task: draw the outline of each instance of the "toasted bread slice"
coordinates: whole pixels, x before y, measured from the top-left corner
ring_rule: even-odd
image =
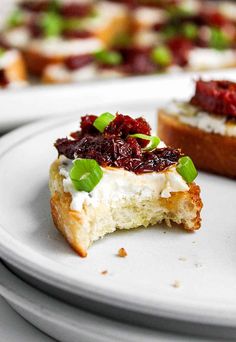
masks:
[[[164,110],[160,110],[158,114],[158,134],[170,147],[179,147],[183,152],[191,157],[196,165],[199,169],[222,175],[235,178],[236,176],[236,137],[223,135],[221,134],[207,132],[201,129],[182,123],[177,117],[170,115]]]
[[[169,225],[176,223],[183,226],[183,228],[189,231],[193,231],[199,229],[201,224],[200,213],[202,207],[202,203],[200,197],[200,188],[195,183],[189,184],[188,190],[172,193],[169,198],[160,197],[158,192],[154,195],[144,198],[141,196],[131,196],[116,202],[115,208],[113,203],[106,203],[99,201],[98,205],[88,205],[84,200],[81,210],[71,210],[72,197],[70,193],[65,191],[63,183],[64,176],[59,173],[60,161],[58,158],[52,165],[50,171],[50,180],[49,185],[51,193],[51,209],[52,217],[56,227],[64,236],[71,246],[79,255],[83,257],[87,256],[87,251],[89,247],[93,242],[109,233],[113,232],[117,229],[130,229],[142,226],[146,227],[164,221]],[[138,177],[134,173],[134,177]]]
[[[4,53],[4,54],[0,61],[0,69],[3,69],[7,80],[9,83],[9,85],[23,85],[27,83],[27,77],[25,65],[23,58],[20,52],[19,52],[15,50],[9,50]]]

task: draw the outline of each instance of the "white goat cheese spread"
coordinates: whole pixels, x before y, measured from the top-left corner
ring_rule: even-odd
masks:
[[[188,59],[188,65],[191,69],[195,70],[206,69],[214,69],[223,67],[232,66],[236,64],[236,55],[235,51],[231,50],[220,51],[215,49],[207,48],[196,48],[191,51],[190,51]]]
[[[32,41],[30,48],[33,51],[39,52],[41,54],[48,56],[62,56],[81,55],[85,54],[92,53],[103,48],[102,42],[96,37],[81,39],[76,39],[66,40],[61,38],[57,38],[39,39]]]
[[[20,55],[19,55],[18,51],[14,50],[8,50],[10,51],[6,51],[1,55],[0,56],[0,69],[4,69],[11,65],[12,64],[16,62]]]
[[[183,102],[173,101],[167,105],[164,110],[167,114],[177,117],[179,121],[188,125],[194,127],[198,128],[206,132],[229,136],[236,137],[236,124],[227,121],[227,118],[224,116],[210,114],[198,108],[187,103]]]
[[[85,203],[89,206],[97,207],[100,203],[112,205],[116,206],[119,201],[133,197],[137,197],[142,200],[147,200],[154,197],[152,196],[166,198],[170,197],[172,192],[179,192],[188,191],[189,189],[188,185],[176,170],[174,166],[162,172],[154,172],[137,175],[135,173],[127,171],[123,169],[113,168],[102,168],[103,172],[103,177],[96,187],[89,193],[82,191],[78,191],[75,189],[69,176],[70,170],[73,164],[71,160],[70,160],[61,155],[59,170],[60,174],[64,177],[63,181],[64,191],[71,194],[72,199],[70,207],[73,210],[80,211]]]

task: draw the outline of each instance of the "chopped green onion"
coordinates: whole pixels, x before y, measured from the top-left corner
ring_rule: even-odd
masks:
[[[162,29],[162,32],[166,39],[169,39],[177,36],[178,35],[178,31],[175,25],[170,25],[163,28],[165,29]]]
[[[97,162],[95,160],[91,159],[78,159],[73,162],[73,166],[71,170],[70,171],[70,177],[73,184],[76,190],[80,191],[91,192],[100,181],[101,180],[103,176],[103,172],[101,168]]]
[[[163,67],[170,65],[172,60],[172,56],[171,52],[167,47],[163,46],[158,46],[160,47],[156,47],[152,52],[151,57],[154,62],[159,65]]]
[[[51,12],[50,12],[43,14],[41,21],[41,26],[46,37],[52,37],[60,35],[63,29],[63,21],[61,17],[55,13]]]
[[[0,57],[4,55],[5,51],[5,49],[1,47],[0,48]]]
[[[64,20],[63,24],[63,28],[67,30],[75,30],[81,28],[82,24],[83,23],[81,19],[73,18],[72,19],[68,19]]]
[[[122,57],[120,53],[113,51],[102,50],[97,52],[96,51],[95,55],[94,55],[97,61],[103,63],[103,64],[114,65],[119,65],[122,61]]]
[[[183,33],[185,37],[192,40],[196,38],[197,38],[198,34],[198,29],[196,25],[192,23],[186,23],[182,28]]]
[[[227,36],[225,34],[221,29],[214,27],[212,27],[211,30],[210,41],[209,43],[210,47],[220,50],[221,50],[225,49],[229,47],[229,40]]]
[[[24,21],[24,15],[22,11],[20,10],[15,10],[10,16],[8,19],[7,23],[9,27],[16,27],[22,25]]]
[[[60,5],[58,0],[51,0],[48,6],[48,11],[53,12],[57,12],[59,9]]]
[[[176,168],[178,173],[182,176],[187,183],[191,183],[197,177],[198,173],[193,162],[190,157],[186,156],[180,158],[178,164]]]
[[[102,114],[94,121],[93,126],[98,129],[101,133],[103,133],[106,127],[114,120],[115,116],[108,112],[106,112]]]
[[[128,136],[135,138],[139,138],[141,139],[150,141],[150,142],[146,147],[141,150],[145,151],[151,151],[155,149],[159,145],[160,141],[161,141],[159,137],[155,136],[151,136],[143,134],[139,134],[133,134]]]

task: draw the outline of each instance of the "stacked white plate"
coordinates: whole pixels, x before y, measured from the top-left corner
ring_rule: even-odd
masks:
[[[37,118],[41,104],[56,98],[57,91],[69,94],[68,105],[77,109],[76,113],[46,120],[19,129],[2,138],[0,144],[0,255],[8,269],[1,265],[0,292],[21,315],[47,333],[60,341],[154,341],[172,338],[157,331],[161,330],[217,338],[236,338],[236,251],[235,244],[236,238],[235,181],[211,175],[200,173],[198,181],[202,189],[202,196],[204,204],[202,230],[192,234],[160,225],[149,229],[115,233],[97,242],[90,248],[88,258],[82,259],[72,251],[54,227],[50,216],[48,182],[48,172],[50,164],[57,156],[52,142],[77,128],[81,116],[87,113],[120,112],[137,116],[144,115],[156,131],[157,107],[174,98],[188,99],[193,90],[192,75],[181,76],[125,80],[107,83],[57,89],[50,92],[22,93],[18,95],[24,104],[12,113],[9,104],[5,106],[10,124],[14,121],[12,115],[19,115],[18,122],[30,108]],[[236,79],[236,72],[210,74],[205,78],[216,77]],[[129,252],[127,258],[119,258],[115,255],[121,246]],[[60,96],[54,106],[60,108]],[[7,115],[3,126],[7,126]]]

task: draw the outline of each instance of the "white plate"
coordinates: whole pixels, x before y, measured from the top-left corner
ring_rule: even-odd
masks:
[[[2,276],[0,283],[0,292],[17,312],[27,320],[44,332],[62,342],[73,342],[77,341],[86,342],[108,342],[112,341],[127,342],[135,342],[139,341],[152,342],[164,341],[173,342],[191,342],[205,342],[209,339],[200,339],[188,336],[173,335],[169,333],[160,332],[124,324],[89,313],[72,307],[44,294],[25,283],[18,278],[0,263],[0,273]]]
[[[0,146],[0,247],[1,255],[17,268],[32,276],[56,287],[84,298],[155,317],[159,316],[236,328],[236,293],[235,289],[236,277],[235,265],[236,255],[235,241],[236,241],[235,181],[201,173],[197,181],[202,186],[202,196],[204,203],[202,230],[192,234],[179,230],[169,230],[163,225],[147,230],[140,229],[129,232],[121,232],[109,236],[95,243],[89,250],[89,256],[85,259],[78,257],[69,247],[52,225],[49,208],[48,175],[49,165],[57,155],[52,143],[56,138],[64,136],[78,126],[79,116],[87,111],[81,109],[76,117],[65,117],[58,120],[50,120],[20,129],[2,139]],[[184,84],[180,79],[181,93],[177,87],[178,83],[176,79],[163,81],[154,89],[143,89],[141,84],[137,85],[131,94],[130,102],[119,95],[112,86],[108,86],[103,95],[110,99],[110,104],[100,106],[100,89],[92,89],[94,102],[88,106],[93,112],[116,111],[140,115],[144,114],[154,127],[156,120],[155,109],[162,99],[172,98],[176,94],[189,94],[190,78]],[[125,247],[129,256],[124,259],[115,257],[119,247]],[[102,270],[109,270],[106,276],[101,275]],[[172,286],[177,280],[180,284],[179,288]]]
[[[198,72],[196,73],[188,73],[169,75],[159,75],[138,77],[134,77],[123,79],[105,80],[84,82],[81,84],[46,86],[33,86],[28,88],[0,91],[0,101],[1,105],[0,118],[0,132],[9,130],[26,123],[51,116],[53,117],[84,108],[88,111],[92,104],[109,104],[117,98],[118,102],[122,98],[122,102],[129,101],[135,101],[139,98],[152,99],[160,95],[156,94],[161,90],[161,98],[165,99],[169,97],[169,80],[172,79],[173,87],[175,84],[175,96],[183,96],[182,87],[188,92],[184,96],[190,95],[192,88],[191,78],[199,77],[202,73]],[[236,79],[236,68],[223,71],[215,71],[203,73],[207,75],[221,78]],[[188,81],[189,87],[185,86]],[[108,90],[112,87],[112,92]]]

